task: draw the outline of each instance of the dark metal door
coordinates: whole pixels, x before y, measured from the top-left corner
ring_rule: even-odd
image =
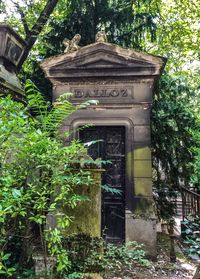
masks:
[[[102,167],[106,170],[105,171],[102,176],[102,185],[106,185],[117,189],[121,191],[120,195],[113,194],[109,192],[102,191],[102,225],[102,236],[108,241],[117,243],[124,242],[125,236],[125,128],[120,126],[111,127],[111,126],[98,126],[94,127],[81,130],[79,133],[80,140],[85,143],[87,142],[100,140],[93,144],[88,147],[88,154],[94,159],[100,158],[103,160],[107,160],[111,161],[111,164],[106,164]]]

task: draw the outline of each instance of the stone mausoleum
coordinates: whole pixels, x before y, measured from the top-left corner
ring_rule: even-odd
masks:
[[[117,243],[131,241],[143,242],[151,255],[156,256],[156,220],[153,207],[152,188],[151,134],[150,121],[152,98],[154,87],[160,76],[166,61],[162,58],[115,45],[107,42],[106,35],[102,32],[98,32],[95,43],[79,48],[78,43],[81,35],[76,35],[71,41],[65,40],[66,51],[62,54],[48,59],[42,62],[41,66],[47,77],[53,85],[53,102],[63,93],[72,92],[74,96],[70,99],[75,105],[87,100],[98,100],[98,104],[75,112],[63,123],[62,131],[66,132],[74,130],[73,136],[84,142],[89,142],[93,140],[97,140],[96,144],[91,145],[88,149],[89,155],[94,159],[98,158],[112,162],[104,166],[105,170],[102,174],[102,185],[107,185],[121,191],[121,195],[114,195],[108,192],[101,192],[101,209],[100,213],[101,223],[99,233],[108,241]],[[87,128],[79,130],[84,124],[93,124]]]

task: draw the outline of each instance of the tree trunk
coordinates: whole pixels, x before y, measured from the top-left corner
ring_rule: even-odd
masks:
[[[18,66],[18,70],[20,70],[24,62],[28,56],[33,46],[42,30],[44,26],[48,20],[50,16],[53,11],[59,0],[48,0],[47,3],[36,22],[28,34],[27,33],[26,39],[27,45],[24,52],[23,56],[21,58],[20,62]]]

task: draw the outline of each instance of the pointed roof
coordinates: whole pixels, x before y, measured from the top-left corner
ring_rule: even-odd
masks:
[[[164,68],[166,61],[166,59],[130,49],[121,47],[116,45],[105,42],[97,42],[83,47],[76,51],[71,53],[66,53],[46,59],[40,65],[46,75],[53,83],[57,80],[67,81],[71,79],[87,78],[94,77],[98,78],[99,77],[103,78],[108,77],[120,77],[143,76],[159,76]]]

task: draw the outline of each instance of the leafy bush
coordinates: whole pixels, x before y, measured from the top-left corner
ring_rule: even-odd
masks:
[[[194,173],[194,168],[198,169],[198,164],[194,165],[196,160],[195,156],[196,154],[195,150],[199,147],[199,140],[197,136],[191,137],[191,130],[193,130],[196,135],[200,129],[200,123],[198,119],[198,113],[194,113],[198,106],[197,99],[194,99],[194,96],[198,96],[199,89],[197,84],[191,84],[191,80],[183,75],[174,75],[166,74],[161,77],[160,84],[155,93],[152,111],[152,147],[153,169],[153,181],[154,193],[159,219],[169,220],[176,212],[174,205],[173,207],[177,191],[180,192],[180,186],[183,185],[187,186],[191,182],[191,178]]]
[[[64,279],[82,279],[83,277],[83,273],[78,272],[74,272],[64,277]]]
[[[192,138],[199,144],[196,146],[194,146],[190,149],[194,152],[195,156],[195,160],[192,165],[193,167],[193,173],[191,181],[197,188],[200,193],[200,131],[192,130],[191,133]],[[200,117],[198,120],[200,124]]]
[[[87,102],[75,107],[68,100],[67,94],[58,99],[54,107],[51,108],[50,104],[46,103],[42,96],[35,86],[29,81],[26,86],[27,100],[27,105],[13,101],[10,96],[0,99],[0,211],[0,274],[0,278],[7,278],[22,273],[22,267],[28,269],[33,265],[32,256],[34,253],[41,252],[45,258],[49,255],[57,257],[57,277],[68,269],[70,264],[67,251],[62,245],[62,236],[61,231],[71,224],[71,216],[60,214],[61,209],[64,205],[73,209],[80,202],[86,201],[88,198],[76,193],[82,187],[92,185],[92,179],[90,175],[90,171],[82,169],[78,172],[74,172],[74,166],[86,152],[85,148],[81,143],[74,141],[68,146],[63,146],[62,136],[59,132],[59,128],[65,118],[78,109],[88,106],[91,102]],[[47,230],[47,212],[56,216],[57,228],[52,228]]]
[[[135,264],[140,265],[148,265],[148,262],[145,258],[145,253],[143,249],[142,250],[143,246],[135,242],[130,242],[126,244],[115,244],[107,243],[101,238],[93,238],[87,235],[83,234],[79,234],[68,237],[64,240],[64,244],[65,248],[69,251],[69,257],[71,264],[69,271],[72,275],[74,271],[82,273],[92,272],[94,273],[107,271],[120,270],[123,268],[127,267],[129,268]]]
[[[184,243],[187,245],[186,252],[190,257],[195,255],[199,257],[200,257],[200,217],[194,217],[196,218],[191,218],[191,220],[187,219],[183,222],[182,221],[182,226],[184,226],[183,235],[184,239],[185,237]]]

